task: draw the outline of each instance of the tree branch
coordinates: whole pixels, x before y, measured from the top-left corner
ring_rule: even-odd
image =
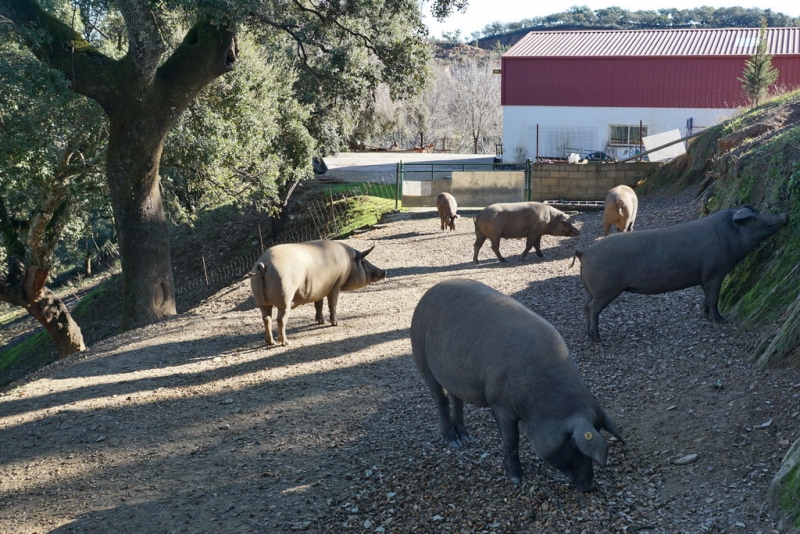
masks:
[[[154,77],[161,58],[166,50],[165,44],[159,31],[149,0],[118,0],[117,5],[126,24],[129,44],[128,55],[136,67],[137,75],[144,80],[150,80]]]
[[[115,61],[101,53],[76,32],[40,7],[34,0],[0,0],[0,16],[12,21],[25,44],[39,60],[64,73],[71,84],[71,90],[93,99],[105,108],[110,104],[111,90],[106,75],[107,67]]]
[[[235,33],[229,27],[217,26],[206,20],[197,22],[187,33],[182,42],[158,70],[157,79],[161,92],[162,102],[168,106],[171,121],[176,118],[202,89],[218,77],[233,70],[238,60],[239,49]]]

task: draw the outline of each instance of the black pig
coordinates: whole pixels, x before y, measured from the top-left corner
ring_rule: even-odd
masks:
[[[596,242],[584,251],[576,251],[575,256],[581,261],[581,280],[589,295],[584,307],[587,335],[594,340],[600,340],[598,322],[600,312],[624,291],[642,294],[659,294],[699,285],[703,287],[705,294],[704,312],[707,318],[720,322],[724,321],[717,308],[723,278],[762,241],[789,223],[786,214],[772,215],[759,214],[750,205],[739,208],[722,210],[710,216],[659,229],[615,234]]]
[[[522,421],[523,432],[539,456],[566,474],[573,486],[582,491],[594,490],[592,459],[605,467],[607,455],[607,443],[598,430],[605,429],[622,441],[614,421],[605,413],[584,383],[561,336],[552,325],[514,299],[478,282],[464,279],[452,279],[437,284],[423,295],[413,314],[410,335],[415,363],[438,408],[442,435],[450,446],[459,447],[473,439],[466,430],[463,419],[463,402],[491,408],[504,444],[506,472],[514,484],[526,482],[518,456],[519,433],[518,422]],[[448,400],[448,393],[452,403],[452,414]]]

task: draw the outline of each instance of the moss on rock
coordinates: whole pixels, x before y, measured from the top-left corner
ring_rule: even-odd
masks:
[[[768,490],[768,497],[779,519],[779,530],[787,534],[800,534],[800,440],[797,440],[788,451],[782,463],[779,471],[773,479]]]

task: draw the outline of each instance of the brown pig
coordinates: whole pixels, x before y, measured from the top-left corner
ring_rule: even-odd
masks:
[[[445,230],[446,225],[452,230],[455,230],[455,220],[460,217],[456,214],[457,208],[457,204],[455,199],[451,193],[443,192],[438,195],[436,204],[441,223],[441,230]]]
[[[474,220],[476,237],[473,261],[478,264],[478,253],[486,239],[490,239],[491,247],[498,259],[502,262],[506,261],[499,252],[500,238],[527,238],[526,245],[520,260],[524,260],[531,248],[535,248],[537,256],[543,257],[540,247],[541,235],[568,236],[577,236],[580,232],[575,226],[571,224],[564,213],[546,204],[538,202],[520,202],[518,203],[499,203],[488,206],[482,210]]]
[[[273,305],[278,308],[278,342],[282,345],[288,345],[285,329],[290,310],[300,305],[313,302],[316,309],[316,322],[324,325],[323,310],[323,299],[327,296],[331,325],[338,325],[336,309],[340,291],[358,289],[384,278],[386,273],[364,259],[374,247],[360,252],[340,242],[326,240],[308,241],[310,242],[277,245],[270,248],[258,259],[251,272],[251,287],[255,300],[261,311],[265,329],[265,342],[269,345],[275,345],[271,329]]]
[[[607,194],[604,203],[603,226],[604,236],[608,236],[612,226],[616,226],[619,232],[632,231],[636,218],[638,207],[638,199],[633,189],[626,185],[621,185],[611,189]]]

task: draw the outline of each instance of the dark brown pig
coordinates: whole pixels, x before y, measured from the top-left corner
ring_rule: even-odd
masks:
[[[271,329],[273,305],[278,308],[278,342],[282,345],[288,345],[285,329],[290,309],[313,302],[316,309],[316,322],[324,325],[323,300],[327,296],[331,325],[338,325],[336,310],[339,292],[358,289],[384,278],[386,273],[363,259],[373,250],[374,246],[364,252],[360,252],[343,243],[325,240],[319,240],[302,243],[277,245],[270,248],[258,259],[251,272],[251,287],[255,300],[261,311],[265,329],[265,340],[268,345],[275,345]]]
[[[604,236],[608,236],[612,226],[616,226],[619,232],[632,231],[634,226],[638,208],[638,199],[633,189],[626,185],[621,185],[611,189],[607,194],[604,203],[603,226]]]
[[[442,436],[451,447],[458,447],[472,440],[463,421],[463,402],[491,409],[504,444],[506,473],[514,484],[526,482],[518,454],[520,420],[523,432],[539,456],[564,473],[576,489],[586,491],[594,489],[592,460],[605,467],[607,456],[607,443],[599,431],[603,428],[622,441],[619,430],[585,385],[563,339],[553,326],[519,302],[479,282],[463,279],[450,279],[434,286],[423,295],[412,317],[410,336],[415,364],[438,409]]]
[[[441,230],[445,230],[446,225],[451,230],[456,230],[455,222],[459,217],[456,212],[457,210],[457,204],[455,199],[451,193],[444,192],[437,195],[437,210],[440,218],[441,226]]]
[[[524,260],[531,248],[535,248],[537,256],[543,257],[540,247],[541,235],[568,236],[576,236],[580,233],[578,229],[570,223],[566,215],[562,212],[548,205],[538,202],[520,202],[518,203],[499,203],[488,206],[482,210],[474,220],[476,237],[474,248],[474,262],[478,264],[478,253],[486,239],[490,239],[491,247],[498,259],[502,262],[506,261],[499,252],[500,238],[527,238],[526,245],[520,260]]]
[[[717,308],[723,278],[760,243],[786,225],[788,221],[787,215],[761,215],[748,205],[740,208],[722,210],[710,216],[658,229],[614,234],[593,244],[584,251],[576,251],[575,256],[581,261],[581,280],[589,295],[584,307],[587,335],[594,340],[600,340],[598,323],[599,313],[624,291],[642,294],[658,294],[701,285],[705,294],[704,312],[707,318],[720,322],[724,321]]]

